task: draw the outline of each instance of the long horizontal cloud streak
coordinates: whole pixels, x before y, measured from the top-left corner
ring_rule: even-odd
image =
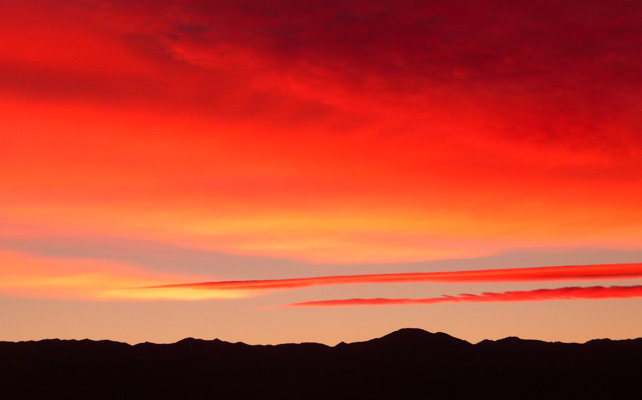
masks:
[[[413,283],[424,282],[451,283],[515,282],[577,280],[616,279],[629,279],[642,278],[642,263],[633,263],[629,264],[611,264],[543,267],[442,272],[354,275],[285,279],[238,281],[226,281],[178,284],[149,287],[153,289],[176,287],[202,289],[231,290],[293,289],[315,286],[324,286],[358,284]]]
[[[569,287],[553,289],[540,289],[529,291],[512,291],[500,293],[484,293],[480,295],[468,294],[461,294],[457,296],[448,296],[437,298],[413,299],[390,299],[384,298],[329,300],[302,302],[278,306],[273,308],[308,307],[359,306],[400,305],[410,305],[452,303],[512,302],[568,300],[588,300],[609,299],[642,298],[642,285],[636,286],[617,286],[605,287],[601,286],[589,287]]]

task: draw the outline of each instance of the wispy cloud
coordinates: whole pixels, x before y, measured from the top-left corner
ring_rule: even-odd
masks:
[[[524,268],[476,270],[464,271],[430,272],[331,276],[266,280],[227,281],[175,284],[149,287],[149,289],[188,288],[210,290],[270,290],[295,289],[316,286],[326,286],[356,284],[418,283],[423,282],[448,283],[479,283],[502,282],[557,281],[612,279],[629,279],[642,278],[642,263],[623,264],[579,265]]]
[[[473,303],[496,302],[522,302],[562,300],[588,300],[609,299],[642,298],[642,285],[635,286],[616,286],[606,287],[602,286],[586,287],[568,287],[552,289],[540,289],[528,291],[511,291],[498,293],[464,294],[434,298],[414,299],[404,298],[392,299],[388,298],[354,299],[326,300],[295,303],[266,308],[316,307],[355,306],[409,305],[425,305],[443,303]]]
[[[148,271],[135,265],[105,260],[86,258],[67,258],[53,259],[31,256],[23,253],[0,250],[0,297],[5,295],[19,297],[79,299],[86,300],[200,300],[222,298],[231,298],[247,296],[246,291],[196,291],[183,288],[170,287],[156,291],[141,290],[141,286],[166,282],[187,277],[173,273]]]

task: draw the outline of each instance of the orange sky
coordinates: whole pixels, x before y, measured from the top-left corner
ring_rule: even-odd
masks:
[[[282,3],[259,1],[248,4],[199,1],[26,1],[0,1],[0,303],[13,327],[0,341],[59,336],[169,341],[191,335],[263,342],[365,338],[381,333],[374,326],[413,325],[471,338],[514,334],[541,338],[542,330],[512,325],[495,304],[438,304],[440,326],[426,326],[425,309],[413,307],[402,323],[389,306],[373,319],[323,328],[326,334],[317,334],[318,312],[363,313],[358,307],[344,310],[288,309],[257,311],[253,308],[309,301],[388,297],[423,298],[460,294],[458,286],[396,284],[318,288],[265,294],[192,291],[188,286],[156,294],[133,288],[210,281],[293,279],[302,277],[520,268],[545,266],[639,263],[642,255],[642,142],[640,28],[642,5],[629,1],[512,3],[505,1],[417,2],[347,1]],[[562,341],[602,336],[639,337],[642,322],[602,331],[594,325],[595,307],[633,310],[637,300],[594,300],[573,302],[584,320],[582,334],[571,334],[563,318],[548,329]],[[191,307],[180,328],[155,330],[123,323],[119,312],[125,303],[172,314],[177,308]],[[95,316],[112,321],[113,331],[100,331],[91,317],[59,329],[38,319],[44,304],[59,304],[62,314],[96,306]],[[548,289],[546,281],[536,287],[507,283],[491,287],[470,284],[465,293]],[[496,331],[481,331],[470,317],[470,307],[483,307],[487,319],[501,319]],[[198,327],[203,313],[226,320],[226,327]],[[558,301],[539,304],[543,316]],[[619,282],[601,281],[591,285],[613,286]],[[269,321],[279,312],[279,329]],[[265,338],[247,331],[267,332]]]

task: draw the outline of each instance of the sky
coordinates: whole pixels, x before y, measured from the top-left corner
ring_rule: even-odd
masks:
[[[442,332],[473,342],[512,336],[553,341],[580,342],[599,337],[617,339],[642,337],[642,84],[642,3],[636,0],[556,1],[300,1],[0,0],[0,340],[89,339],[167,343],[190,337],[259,343],[364,341],[407,326]]]

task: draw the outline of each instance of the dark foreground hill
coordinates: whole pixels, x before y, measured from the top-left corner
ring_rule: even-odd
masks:
[[[639,398],[642,379],[642,339],[617,341],[595,340],[582,344],[554,343],[508,338],[496,341],[484,341],[474,345],[442,333],[431,333],[416,329],[403,329],[377,339],[331,347],[315,343],[252,346],[241,343],[188,339],[172,344],[139,344],[134,346],[110,341],[45,340],[36,342],[0,343],[0,398],[209,398],[220,399],[245,398],[311,399],[424,398],[448,399],[469,397],[484,398],[546,399]]]

